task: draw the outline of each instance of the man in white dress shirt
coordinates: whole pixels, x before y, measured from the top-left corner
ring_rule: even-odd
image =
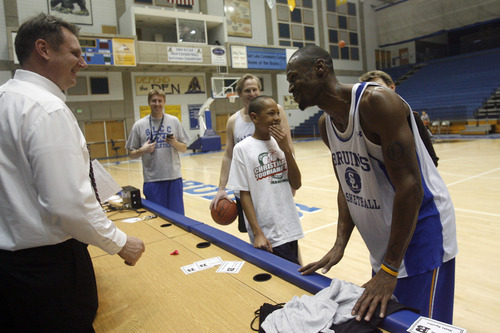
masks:
[[[16,71],[15,76],[0,88],[0,191],[2,195],[0,207],[0,326],[3,332],[93,332],[92,324],[98,307],[96,283],[91,259],[87,250],[87,244],[95,245],[110,254],[118,254],[129,265],[134,265],[144,252],[144,243],[139,239],[125,234],[107,218],[97,200],[89,178],[90,161],[85,139],[72,112],[66,105],[63,91],[75,85],[78,71],[87,67],[77,37],[78,30],[75,26],[52,16],[41,14],[27,20],[19,29],[15,42],[16,52],[22,69]]]

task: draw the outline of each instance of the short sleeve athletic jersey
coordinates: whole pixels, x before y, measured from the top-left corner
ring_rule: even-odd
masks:
[[[255,130],[255,126],[253,122],[245,122],[241,116],[241,111],[237,111],[236,113],[236,117],[234,131],[233,130],[234,145],[253,134]]]
[[[370,260],[374,271],[378,272],[386,251],[391,230],[392,212],[395,192],[385,168],[381,147],[371,142],[366,138],[360,125],[359,112],[359,101],[369,83],[361,83],[353,86],[348,128],[342,133],[336,129],[330,117],[325,113],[326,127],[333,160],[348,207],[351,216],[370,252]],[[457,255],[456,229],[454,209],[446,186],[433,163],[420,137],[411,111],[411,123],[422,180],[424,195],[415,231],[399,271],[399,278],[417,275],[434,269]]]
[[[127,150],[137,150],[149,140],[151,143],[154,139],[156,143],[155,151],[151,154],[144,154],[142,157],[144,182],[152,182],[170,180],[181,178],[181,166],[179,152],[166,141],[167,134],[174,134],[177,141],[187,143],[190,139],[189,135],[182,125],[177,117],[168,114],[164,114],[164,120],[151,118],[151,115],[146,116],[137,121],[133,126],[126,145]]]

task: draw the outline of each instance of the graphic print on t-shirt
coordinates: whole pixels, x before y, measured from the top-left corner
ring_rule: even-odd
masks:
[[[284,173],[287,169],[286,159],[280,159],[277,151],[270,149],[269,151],[259,154],[258,158],[259,166],[254,169],[255,180],[259,181],[265,179],[266,179],[272,184],[276,184],[288,181],[287,175]]]
[[[146,128],[145,131],[146,137],[150,139],[150,143],[151,141],[152,143],[154,138],[156,143],[155,149],[166,148],[170,148],[171,146],[170,144],[166,142],[167,136],[167,134],[171,134],[173,133],[173,129],[171,125],[166,126],[162,124],[160,128],[158,130],[158,125],[153,124],[152,128]]]

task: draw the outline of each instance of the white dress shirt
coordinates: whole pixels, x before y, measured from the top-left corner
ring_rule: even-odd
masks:
[[[95,197],[89,178],[89,157],[85,139],[72,112],[65,104],[65,96],[56,84],[44,77],[26,70],[17,70],[13,79],[0,87],[0,250],[16,250],[60,243],[71,238],[96,246],[111,254],[119,252],[126,242],[127,236],[107,218]]]

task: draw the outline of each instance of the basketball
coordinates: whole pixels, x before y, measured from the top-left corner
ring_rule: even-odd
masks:
[[[342,48],[346,46],[346,42],[344,40],[340,40],[339,43],[339,47]]]
[[[211,210],[211,216],[215,222],[221,225],[228,225],[232,223],[236,218],[238,214],[237,204],[233,201],[226,198],[222,198],[224,199],[219,200],[216,207]]]

